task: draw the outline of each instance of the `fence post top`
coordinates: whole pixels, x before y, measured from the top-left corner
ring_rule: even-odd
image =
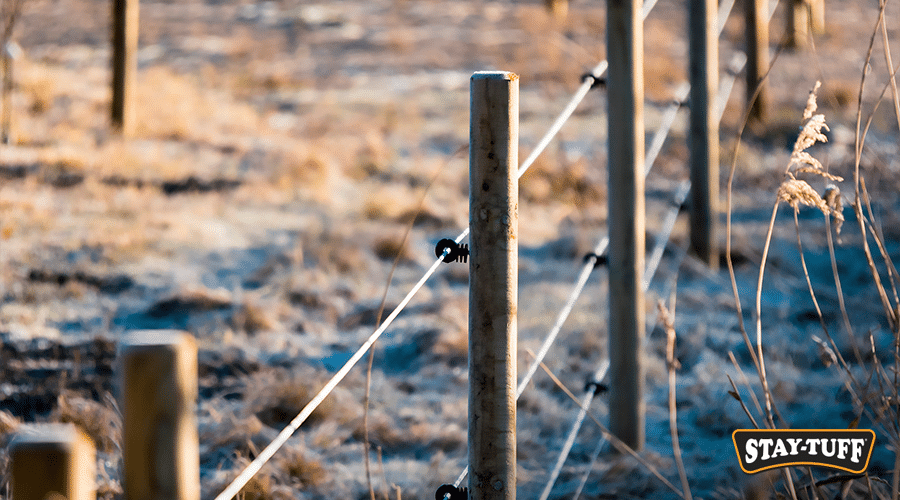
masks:
[[[10,449],[15,449],[20,446],[51,443],[59,445],[69,446],[78,441],[89,441],[90,440],[82,430],[73,424],[69,423],[30,423],[19,425],[13,435],[10,445]]]
[[[166,330],[137,330],[129,333],[124,336],[120,344],[123,349],[158,346],[169,346],[181,344],[186,341],[193,342],[193,336],[187,332],[177,330],[170,329]]]
[[[503,80],[516,81],[520,78],[516,73],[505,71],[478,71],[472,74],[471,80],[476,80],[487,79],[494,80]]]

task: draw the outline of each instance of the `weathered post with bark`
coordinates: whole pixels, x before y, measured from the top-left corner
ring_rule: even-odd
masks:
[[[174,500],[200,500],[199,447],[195,410],[197,395],[197,349],[195,339],[188,333],[176,331],[147,331],[134,332],[120,344],[118,356],[118,369],[120,373],[120,405],[123,421],[123,484],[125,497],[131,500],[148,500],[164,498]]]
[[[817,35],[824,33],[824,0],[790,0],[787,10],[787,20],[788,42],[789,46],[796,48],[801,48],[806,47],[810,32]]]
[[[470,500],[514,500],[516,496],[516,413],[515,392],[517,383],[516,364],[517,309],[518,147],[518,75],[506,72],[478,72],[471,77],[470,130],[470,241],[471,246],[469,307],[469,392],[468,445]]]
[[[770,99],[767,84],[762,80],[768,71],[769,63],[769,51],[768,47],[769,35],[769,12],[768,0],[744,0],[745,10],[745,32],[747,57],[746,72],[746,99],[751,123],[762,123],[769,117]]]
[[[111,119],[113,127],[123,135],[127,136],[133,133],[135,121],[135,107],[134,98],[137,69],[137,58],[139,19],[139,0],[112,0],[112,86]]]
[[[795,48],[802,48],[806,46],[808,37],[811,18],[810,2],[807,0],[789,0],[787,7],[787,16],[788,46]]]
[[[608,167],[609,271],[609,291],[610,421],[610,431],[631,447],[637,449],[644,447],[645,423],[643,343],[645,324],[645,312],[642,285],[645,244],[644,188],[643,51],[641,0],[607,0],[607,57],[609,64],[607,81],[609,137]]]
[[[718,267],[718,246],[717,233],[718,217],[719,149],[719,121],[716,107],[719,75],[718,57],[717,0],[690,0],[689,5],[689,74],[691,86],[690,97],[690,121],[689,128],[691,195],[690,228],[691,249],[698,258],[714,269]]]
[[[45,500],[49,499],[92,500],[96,499],[96,456],[94,444],[84,432],[72,424],[27,424],[19,427],[10,445],[11,472],[11,497],[17,500]]]

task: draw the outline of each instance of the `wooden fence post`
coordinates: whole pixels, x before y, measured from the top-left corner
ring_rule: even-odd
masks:
[[[94,444],[84,432],[72,424],[27,424],[20,426],[10,445],[10,450],[12,481],[11,497],[17,500],[42,500],[57,498],[64,498],[70,500],[92,500],[96,498],[96,457]]]
[[[139,24],[139,0],[112,0],[112,88],[111,119],[113,127],[126,136],[133,132],[135,119],[134,91],[137,71],[137,55]]]
[[[788,46],[795,48],[802,48],[807,45],[807,41],[811,19],[811,3],[807,0],[790,0],[787,6],[787,15],[788,19],[787,24]]]
[[[689,5],[689,73],[691,86],[690,95],[690,168],[691,190],[690,237],[692,251],[713,269],[718,268],[718,246],[717,233],[718,217],[719,153],[719,121],[716,107],[719,75],[718,58],[717,0],[690,0]]]
[[[642,449],[645,437],[645,423],[643,341],[645,326],[645,313],[642,285],[645,243],[644,185],[643,58],[641,0],[608,0],[607,18],[608,100],[608,160],[609,291],[610,318],[609,323],[610,389],[610,431],[632,448]]]
[[[750,120],[754,123],[762,123],[767,119],[769,112],[769,95],[767,84],[761,80],[768,70],[769,64],[769,55],[768,44],[769,38],[768,19],[769,0],[744,0],[745,10],[745,33],[747,49],[746,82],[746,97]],[[762,85],[755,100],[751,102],[758,85]]]
[[[825,33],[825,9],[824,4],[825,0],[810,0],[810,24],[813,34],[820,35]]]
[[[197,347],[192,335],[182,332],[161,330],[136,332],[128,336],[120,345],[118,356],[120,376],[120,407],[123,419],[123,484],[125,497],[131,500],[147,500],[161,498],[176,500],[200,500],[199,447],[195,411],[197,395]]]
[[[518,143],[518,75],[506,72],[477,72],[471,77],[470,128],[470,237],[471,250],[469,307],[469,390],[468,445],[470,500],[514,500],[516,496],[516,412],[515,393],[517,382],[516,363],[517,315]]]

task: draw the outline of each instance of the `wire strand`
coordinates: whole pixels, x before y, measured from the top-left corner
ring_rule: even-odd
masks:
[[[572,448],[578,433],[587,415],[590,406],[596,394],[596,390],[592,388],[585,390],[575,422],[567,437],[560,454],[542,493],[539,500],[547,500],[553,487]],[[609,367],[609,360],[604,360],[599,368],[592,377],[593,383],[599,383],[605,376]]]
[[[287,441],[309,416],[334,389],[381,335],[424,284],[434,273],[442,262],[444,257],[450,252],[447,248],[400,303],[385,320],[385,321],[367,340],[333,377],[290,423],[232,482],[229,486],[218,495],[214,500],[231,500],[262,467]],[[457,238],[459,243],[468,233],[468,229]]]

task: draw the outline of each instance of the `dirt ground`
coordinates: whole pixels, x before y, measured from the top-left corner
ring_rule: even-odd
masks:
[[[564,21],[549,16],[542,2],[456,0],[307,2],[223,0],[142,3],[135,133],[122,139],[109,127],[109,3],[92,0],[28,0],[14,33],[25,54],[16,63],[12,107],[12,143],[0,148],[0,496],[8,497],[7,439],[20,422],[69,421],[83,425],[99,447],[99,494],[121,499],[120,421],[113,375],[117,340],[129,330],[168,328],[186,330],[198,339],[200,457],[202,498],[211,499],[291,420],[376,328],[382,295],[389,313],[434,261],[434,243],[457,235],[468,224],[468,80],[474,70],[501,69],[520,74],[520,160],[528,155],[588,72],[605,54],[605,2],[573,2]],[[684,253],[687,216],[681,216],[647,297],[647,445],[641,456],[673,484],[679,484],[669,427],[666,333],[656,324],[656,299],[675,297],[677,413],[681,452],[694,498],[734,498],[787,496],[781,474],[748,476],[740,470],[729,434],[752,426],[728,379],[756,419],[763,418],[749,395],[763,396],[739,320],[755,344],[758,316],[770,386],[785,428],[874,428],[877,437],[868,480],[826,481],[818,495],[833,497],[845,486],[852,496],[889,493],[900,432],[890,417],[898,412],[889,378],[870,377],[879,367],[894,368],[892,329],[865,256],[853,204],[857,104],[867,50],[879,16],[876,1],[828,0],[825,30],[805,49],[781,49],[786,16],[780,4],[771,24],[773,114],[765,126],[742,130],[744,86],[739,75],[724,115],[721,134],[723,212],[729,170],[734,164],[732,253],[740,313],[725,262],[714,272]],[[379,497],[432,498],[439,485],[453,482],[466,464],[468,268],[460,263],[443,265],[375,346],[368,423],[373,488]],[[523,374],[556,319],[577,277],[583,258],[606,232],[606,95],[594,89],[520,183],[518,369]],[[365,366],[358,366],[245,490],[242,498],[370,498],[363,459]],[[768,252],[758,314],[754,306],[769,221],[810,93],[817,80],[828,141],[808,150],[835,176],[844,198],[844,225],[834,253],[843,293],[835,288],[824,218],[817,208],[798,212],[804,256],[823,321],[804,277],[791,208],[781,203]],[[900,126],[888,82],[882,33],[877,31],[862,97],[862,123],[872,117],[860,162],[886,257],[900,257]],[[578,407],[540,370],[518,403],[518,497],[539,497]],[[686,8],[680,0],[660,0],[645,22],[646,129],[648,145],[687,70]],[[565,384],[579,395],[607,350],[606,270],[601,266],[589,281],[545,363]],[[644,464],[605,450],[584,486],[581,498],[677,498]],[[648,244],[653,244],[678,182],[687,177],[684,109],[647,181]],[[549,498],[572,498],[602,433],[588,420]],[[719,53],[723,69],[744,43],[740,1],[726,24]],[[884,14],[888,40],[900,42],[900,5],[889,2]],[[877,272],[895,306],[895,282],[870,236]],[[794,468],[798,497],[809,498],[810,471]],[[591,408],[593,416],[608,421],[607,399],[601,392]],[[811,470],[817,482],[841,475],[825,469]],[[813,175],[809,183],[820,195],[829,183]],[[838,354],[849,362],[846,371],[827,361]],[[848,373],[869,384],[852,385]]]

